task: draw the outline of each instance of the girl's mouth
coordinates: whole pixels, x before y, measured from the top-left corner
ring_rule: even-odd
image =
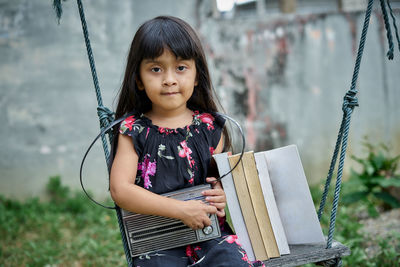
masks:
[[[162,93],[162,95],[170,96],[178,94],[178,92],[166,92]]]

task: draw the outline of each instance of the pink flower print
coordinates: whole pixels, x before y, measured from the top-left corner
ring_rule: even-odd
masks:
[[[123,123],[124,123],[124,126],[130,130],[132,130],[132,126],[135,122],[137,120],[133,117],[135,116],[130,116],[126,118]]]
[[[242,260],[248,262],[249,261],[246,253],[242,258]]]
[[[134,124],[136,120],[133,115],[128,117],[121,123],[121,124],[119,132],[122,134],[123,134],[129,129],[131,131]],[[128,132],[127,134],[130,136],[131,134]]]
[[[179,154],[180,157],[184,158],[186,157],[188,161],[190,167],[192,168],[194,163],[191,156],[190,155],[192,152],[190,148],[187,145],[186,141],[185,140],[181,142],[180,141],[180,146],[178,146]]]
[[[149,175],[154,176],[156,172],[156,160],[155,160],[152,162],[150,162],[149,158],[147,158],[151,156],[148,153],[144,158],[143,162],[139,163],[138,166],[138,170],[141,170],[142,172],[141,176],[144,180],[144,188],[149,189],[147,188],[152,187],[151,181]]]
[[[186,256],[188,257],[192,257],[194,253],[194,251],[191,245],[187,245],[186,250]]]
[[[159,133],[168,135],[175,132],[176,133],[177,133],[177,129],[173,129],[162,127],[158,127],[158,129]]]
[[[202,122],[207,124],[207,129],[209,130],[213,130],[214,128],[213,124],[214,120],[214,118],[211,114],[207,113],[201,113],[203,114],[199,114],[198,117],[201,121]]]
[[[215,150],[213,147],[209,147],[209,149],[211,156],[214,154]]]
[[[188,245],[186,248],[186,256],[189,257],[195,262],[199,260],[199,258],[195,251],[196,250],[198,249],[194,248],[193,247],[192,245]]]
[[[191,184],[193,184],[194,180],[194,178],[191,178],[188,182]]]
[[[147,139],[149,132],[150,128],[148,126],[145,139]]]
[[[165,128],[163,127],[159,127],[158,129],[161,134],[166,132]]]
[[[238,240],[237,235],[230,235],[224,240],[231,244],[231,243],[235,243],[234,242],[239,246],[241,246],[240,242]]]

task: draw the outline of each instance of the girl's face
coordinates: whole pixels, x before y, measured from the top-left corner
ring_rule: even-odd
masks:
[[[155,59],[144,59],[141,63],[139,69],[141,79],[136,81],[138,86],[139,90],[144,90],[152,103],[152,111],[155,112],[168,112],[182,112],[186,110],[186,104],[190,97],[192,96],[194,88],[197,84],[196,66],[194,59],[185,60],[175,56],[169,49],[164,49],[163,54]]]

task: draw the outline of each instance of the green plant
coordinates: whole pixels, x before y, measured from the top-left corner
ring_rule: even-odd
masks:
[[[8,199],[0,196],[0,267],[17,266],[126,266],[117,219],[114,212],[96,206],[80,191],[74,192],[62,184],[59,176],[50,177],[47,187],[50,201],[43,202],[36,198],[28,199],[24,202]]]
[[[345,186],[349,188],[343,198],[343,203],[348,204],[354,203],[360,201],[364,201],[367,205],[369,214],[372,216],[377,216],[378,212],[375,207],[380,205],[383,209],[400,208],[400,196],[396,196],[396,190],[400,190],[400,175],[397,174],[398,165],[400,160],[400,155],[392,157],[388,148],[385,144],[373,145],[366,138],[363,144],[367,151],[367,157],[357,157],[352,154],[351,158],[361,165],[361,171],[356,171],[352,169],[349,181],[345,183]]]
[[[393,231],[393,232],[389,234],[386,238],[380,238],[379,241],[379,251],[377,255],[375,257],[375,261],[379,263],[379,266],[385,267],[398,266],[398,265],[400,261],[400,233],[398,232]]]
[[[51,200],[58,204],[64,202],[68,197],[70,192],[68,187],[62,185],[60,176],[53,176],[49,178],[49,181],[46,186],[47,192]]]

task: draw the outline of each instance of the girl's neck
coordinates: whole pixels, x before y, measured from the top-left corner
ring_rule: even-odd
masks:
[[[186,126],[191,124],[193,119],[193,111],[189,109],[186,107],[184,110],[165,112],[158,111],[153,109],[145,114],[144,115],[151,120],[153,124],[160,127],[174,129],[178,128],[182,128]]]

